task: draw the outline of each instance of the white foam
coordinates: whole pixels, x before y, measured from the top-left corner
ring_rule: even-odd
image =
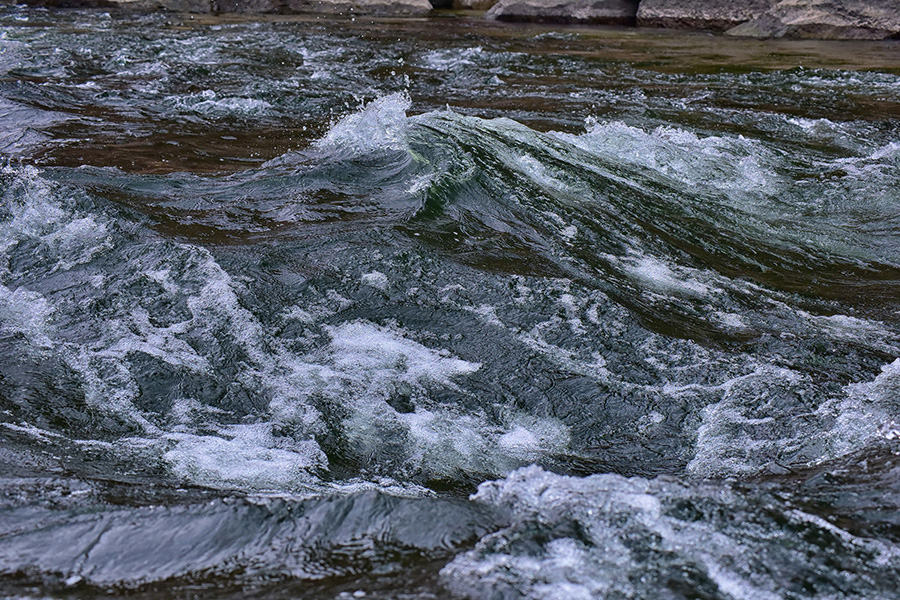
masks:
[[[326,458],[316,443],[312,440],[290,441],[272,436],[272,423],[262,423],[250,425],[234,425],[223,428],[219,435],[201,435],[170,433],[165,438],[174,443],[174,447],[163,455],[176,475],[195,482],[217,486],[230,484],[244,488],[249,487],[260,489],[296,489],[321,483],[310,472],[327,465]]]
[[[488,305],[481,305],[477,307],[464,307],[464,309],[470,311],[481,318],[484,322],[484,323],[500,327],[506,327],[498,315],[496,307]]]
[[[226,97],[220,99],[203,101],[192,106],[193,111],[208,115],[256,115],[267,112],[273,106],[265,101],[252,98],[238,97]]]
[[[456,389],[455,379],[476,372],[481,366],[426,347],[407,338],[404,330],[358,321],[323,328],[332,340],[324,350],[307,356],[293,356],[280,348],[265,354],[269,367],[256,366],[245,374],[243,384],[252,389],[266,388],[271,395],[266,419],[249,429],[225,428],[211,435],[194,432],[195,418],[207,423],[210,416],[195,405],[182,403],[173,413],[180,416],[179,433],[163,434],[176,445],[164,454],[174,473],[208,485],[239,485],[254,488],[294,489],[315,483],[311,472],[328,465],[312,437],[291,441],[288,448],[278,446],[286,441],[270,432],[275,423],[301,423],[301,432],[316,432],[320,417],[307,401],[310,394],[329,399],[349,413],[341,426],[349,447],[362,456],[381,456],[400,463],[404,475],[455,476],[460,471],[499,474],[551,451],[561,451],[569,441],[566,429],[551,420],[532,419],[512,414],[502,423],[492,425],[486,415],[430,402],[428,389],[441,386]],[[397,412],[388,401],[403,386],[415,408],[409,413]],[[258,342],[252,327],[247,328],[240,343],[252,350]],[[224,304],[227,289],[218,289],[219,300],[204,307],[203,312]],[[228,308],[231,320],[245,318],[237,308]],[[372,464],[372,474],[377,475],[379,464]],[[205,320],[211,317],[198,310]]]
[[[701,422],[697,430],[694,456],[686,468],[690,474],[702,477],[756,474],[778,464],[782,457],[791,456],[793,461],[815,460],[818,451],[811,446],[804,452],[804,444],[817,429],[816,424],[797,414],[797,405],[792,396],[805,385],[810,383],[808,377],[792,370],[768,365],[758,365],[752,372],[735,377],[715,386],[667,386],[664,391],[673,396],[699,389],[719,395],[720,399],[700,410]]]
[[[809,391],[817,392],[816,383],[801,371],[773,366],[749,354],[723,353],[688,340],[675,340],[644,329],[618,304],[596,290],[584,290],[571,281],[518,278],[511,282],[507,300],[489,306],[472,303],[465,294],[446,294],[442,301],[480,316],[567,373],[583,375],[596,381],[598,385],[634,400],[633,420],[622,424],[614,436],[629,431],[649,437],[654,444],[670,428],[678,427],[687,440],[694,436],[693,452],[688,448],[681,449],[690,473],[701,477],[752,474],[778,467],[779,460],[794,464],[818,460],[823,454],[820,418],[810,418]],[[741,331],[749,327],[747,315],[722,311],[711,314],[713,323]],[[681,276],[667,266],[654,270],[658,288],[680,286]],[[717,294],[717,288],[701,279],[690,291]],[[521,314],[546,315],[522,328]],[[683,407],[685,414],[677,423],[670,420],[673,407]],[[695,279],[704,274],[688,271]],[[627,340],[627,347],[622,348],[620,340]]]
[[[900,420],[900,357],[891,363],[882,367],[881,371],[872,381],[849,385],[846,389],[846,396],[825,404],[819,408],[818,414],[824,417],[833,419],[833,426],[827,434],[830,444],[830,455],[823,458],[840,456],[859,449],[879,438],[893,439],[894,423]]]
[[[723,311],[718,311],[713,315],[715,319],[727,327],[734,329],[748,329],[749,327],[745,320],[739,314],[722,312]]]
[[[654,257],[645,255],[637,255],[620,259],[624,269],[636,279],[642,283],[664,293],[676,293],[696,297],[702,297],[710,295],[714,289],[699,279],[700,272],[682,267],[676,267],[668,264]]]
[[[761,143],[743,137],[701,136],[689,131],[669,126],[660,126],[648,132],[619,121],[601,122],[590,117],[586,122],[586,133],[581,136],[554,132],[550,134],[591,154],[598,155],[614,162],[635,165],[680,182],[702,188],[710,188],[738,194],[744,199],[748,191],[771,193],[779,188],[781,180],[772,165],[779,164],[776,155]]]
[[[13,244],[25,239],[40,240],[44,249],[55,259],[54,270],[69,270],[78,265],[84,264],[111,247],[106,223],[90,215],[77,215],[57,201],[57,187],[42,177],[36,168],[29,166],[17,169],[7,165],[3,169],[3,173],[15,176],[12,185],[3,193],[3,205],[11,217],[0,222],[0,251],[6,250]]]
[[[450,49],[429,51],[423,55],[422,62],[425,67],[433,70],[442,71],[451,71],[456,72],[467,67],[475,64],[474,60],[483,53],[483,49],[479,46],[460,49],[456,48]]]
[[[591,291],[588,298],[580,298],[571,293],[571,280],[544,281],[538,289],[529,288],[519,279],[512,302],[517,305],[537,304],[551,296],[557,306],[549,318],[534,325],[530,330],[522,331],[512,323],[507,323],[501,315],[501,307],[484,305],[474,306],[452,299],[448,293],[440,300],[478,315],[484,322],[507,330],[525,345],[565,369],[603,381],[610,381],[611,375],[606,366],[606,361],[601,352],[595,351],[586,356],[547,341],[548,335],[562,327],[568,328],[571,338],[598,334],[598,327],[609,333],[614,333],[621,325],[615,318],[607,318],[601,322],[597,314],[597,302],[610,303],[601,292]],[[565,319],[560,317],[559,313],[565,314]],[[585,319],[592,327],[585,325]],[[581,318],[583,312],[586,319]]]
[[[316,148],[324,152],[353,156],[364,154],[380,149],[388,149],[403,150],[407,149],[407,132],[409,124],[406,114],[411,105],[411,101],[406,93],[398,93],[379,98],[371,102],[361,111],[348,115],[335,124],[325,136],[316,143]]]
[[[567,183],[561,179],[562,174],[554,172],[545,164],[541,161],[528,154],[522,154],[517,157],[516,162],[512,165],[522,172],[527,178],[548,190],[559,193],[565,193],[573,191]]]
[[[804,311],[796,311],[797,315],[807,321],[821,335],[840,340],[852,340],[865,339],[868,346],[877,347],[886,352],[896,352],[898,347],[898,335],[886,324],[882,322],[845,315],[838,314],[827,316],[813,315]]]
[[[457,556],[440,573],[451,591],[473,600],[488,597],[519,597],[547,600],[578,598],[644,598],[665,596],[667,584],[683,585],[680,575],[686,571],[697,573],[711,584],[719,595],[745,600],[777,600],[786,583],[750,557],[762,555],[783,565],[789,578],[801,570],[815,572],[817,577],[867,587],[871,580],[896,569],[897,555],[886,544],[856,537],[810,514],[744,497],[723,484],[686,484],[670,479],[647,480],[606,474],[580,478],[558,476],[532,466],[514,471],[506,479],[481,484],[472,499],[507,513],[509,524],[482,538],[473,549]],[[854,563],[851,568],[835,559],[841,570],[820,564],[820,546],[796,537],[799,527],[836,539],[829,551]],[[856,564],[860,552],[871,553],[873,563]]]
[[[563,451],[569,440],[567,428],[552,419],[539,419],[516,413],[508,413],[501,422],[494,422],[481,412],[472,412],[453,405],[434,404],[426,389],[436,385],[457,389],[453,379],[477,372],[481,365],[453,357],[444,352],[430,349],[404,337],[402,331],[378,326],[364,322],[353,322],[326,328],[332,337],[327,364],[331,370],[325,379],[325,389],[334,394],[340,390],[344,395],[345,406],[351,413],[344,426],[348,441],[360,454],[376,454],[391,446],[389,458],[400,461],[403,470],[409,475],[422,474],[435,477],[452,477],[464,472],[501,474],[527,461],[535,460],[545,453]],[[399,413],[389,402],[399,386],[403,387],[413,410]]]
[[[0,331],[23,333],[34,347],[48,349],[53,346],[51,329],[52,317],[55,310],[46,299],[39,293],[20,288],[13,291],[0,283]]]
[[[266,101],[247,97],[234,97],[230,96],[220,97],[214,90],[205,90],[196,94],[185,96],[172,96],[165,99],[178,110],[194,112],[206,116],[216,117],[229,116],[250,116],[264,114],[272,109],[272,105]]]
[[[86,402],[103,414],[113,415],[136,428],[136,435],[115,443],[125,455],[163,456],[175,474],[211,484],[236,485],[244,476],[248,486],[306,483],[313,478],[307,471],[319,468],[325,459],[313,438],[320,427],[319,415],[306,399],[315,367],[267,343],[265,332],[254,315],[242,307],[236,292],[239,286],[204,249],[158,241],[155,245],[130,247],[129,267],[92,281],[95,298],[107,308],[106,321],[88,335],[89,341],[68,339],[53,327],[58,313],[68,319],[71,309],[64,298],[51,300],[31,290],[0,287],[0,326],[23,333],[33,347],[53,353],[78,374]],[[117,252],[110,224],[95,216],[83,215],[66,205],[55,185],[43,179],[35,168],[5,168],[4,174],[14,177],[3,198],[8,217],[0,222],[0,250],[10,253],[21,239],[38,239],[51,262],[53,270],[73,270],[104,252]],[[221,413],[187,398],[175,403],[173,430],[166,429],[159,415],[145,415],[135,404],[141,393],[131,368],[135,355],[150,355],[170,367],[208,376],[215,370],[211,359],[223,344],[236,344],[249,360],[233,385],[246,386],[248,392],[270,396],[275,419],[241,429],[236,426],[210,433]],[[144,299],[121,294],[135,282],[140,290],[148,281],[160,286],[162,296],[174,305],[186,304],[189,314],[157,314]],[[299,439],[283,439],[270,433],[275,420],[290,424]],[[174,441],[175,448],[162,447]]]
[[[366,285],[382,290],[386,290],[389,283],[387,276],[383,273],[376,271],[363,274],[361,277],[361,281]]]
[[[125,319],[109,321],[107,333],[110,344],[96,352],[96,356],[112,358],[125,359],[132,353],[139,352],[158,358],[171,365],[184,367],[199,373],[209,373],[211,368],[207,358],[198,354],[194,348],[178,336],[186,332],[191,324],[183,322],[164,327],[158,327],[151,324],[149,312],[140,307],[134,309]]]
[[[429,349],[400,335],[394,330],[360,321],[324,328],[331,336],[332,364],[338,369],[354,373],[367,378],[376,379],[385,374],[401,374],[404,380],[411,382],[427,380],[450,385],[452,376],[475,372],[482,365],[451,357],[448,353]]]
[[[62,436],[39,428],[33,425],[25,423],[20,425],[7,422],[0,422],[0,426],[15,432],[25,434],[43,442],[54,442],[61,438]]]

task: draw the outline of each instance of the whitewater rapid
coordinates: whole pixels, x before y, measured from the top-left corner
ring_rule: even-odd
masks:
[[[340,23],[203,23],[185,29],[156,22],[122,23],[113,15],[4,7],[0,96],[0,309],[0,591],[12,597],[92,597],[98,593],[173,594],[344,597],[358,591],[383,598],[891,598],[898,582],[896,507],[900,369],[897,121],[888,108],[897,102],[898,73],[880,66],[858,71],[820,68],[711,72],[704,54],[696,71],[653,70],[640,58],[599,57],[579,35],[520,30],[541,52],[489,28],[465,48],[439,48],[412,25],[397,24],[413,41],[343,29]]]

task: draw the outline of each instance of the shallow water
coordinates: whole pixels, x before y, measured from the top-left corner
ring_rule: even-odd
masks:
[[[654,31],[503,25],[450,16],[429,20],[242,19],[26,9],[0,6],[0,540],[0,592],[13,597],[145,597],[372,598],[892,598],[899,583],[900,433],[900,64],[897,43],[760,42]]]

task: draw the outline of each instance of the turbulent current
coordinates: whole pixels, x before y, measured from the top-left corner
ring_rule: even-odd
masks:
[[[723,40],[703,35],[494,24],[456,17],[400,21],[303,17],[268,20],[47,10],[4,5],[0,18],[0,594],[13,598],[216,598],[723,599],[896,599],[900,585],[900,69],[899,44]]]

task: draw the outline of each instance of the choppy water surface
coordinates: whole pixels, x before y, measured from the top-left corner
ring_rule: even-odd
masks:
[[[534,599],[641,598],[894,598],[900,577],[900,45],[888,43],[761,42],[635,31],[504,26],[463,19],[384,21],[302,18],[260,21],[4,8],[0,23],[0,592],[15,597],[417,598]]]

